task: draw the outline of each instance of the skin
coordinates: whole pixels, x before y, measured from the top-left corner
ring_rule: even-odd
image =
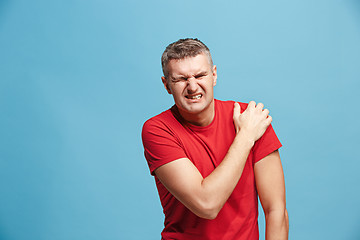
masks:
[[[182,158],[164,165],[155,170],[155,173],[164,186],[180,201],[190,210],[198,216],[207,219],[214,219],[217,215],[233,191],[240,178],[249,153],[254,144],[263,134],[272,121],[269,111],[262,104],[251,101],[245,111],[241,114],[239,104],[235,103],[233,117],[236,134],[232,144],[222,162],[211,174],[204,178],[190,160],[186,158]],[[191,124],[205,126],[211,123],[215,115],[213,89],[216,84],[217,79],[216,66],[211,66],[206,55],[200,54],[195,57],[186,58],[181,60],[171,60],[168,65],[169,78],[161,77],[167,92],[172,95],[182,117]],[[288,233],[288,221],[285,198],[285,188],[283,172],[279,154],[275,151],[256,163],[254,169],[257,188],[261,203],[263,207],[266,219],[266,240],[281,239],[287,239]],[[193,96],[201,96],[197,99],[192,99]]]
[[[265,214],[266,224],[266,240],[284,239],[288,239],[289,222],[288,213],[286,209],[285,190],[285,185],[283,171],[281,162],[279,152],[275,151],[256,163],[254,168],[256,184],[259,197]]]
[[[195,57],[187,58],[179,60],[171,60],[168,65],[168,70],[169,74],[168,79],[162,76],[162,81],[169,94],[172,94],[179,111],[183,118],[190,123],[195,125],[204,126],[210,124],[214,117],[214,100],[213,89],[216,84],[217,76],[216,66],[210,66],[207,56],[204,54],[200,54]],[[192,97],[200,94],[201,98],[199,99],[190,99]]]

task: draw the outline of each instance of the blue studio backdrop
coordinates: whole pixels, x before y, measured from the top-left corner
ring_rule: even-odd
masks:
[[[209,46],[218,69],[218,81],[214,94],[217,99],[262,102],[270,109],[274,127],[284,146],[280,151],[285,173],[287,193],[287,206],[290,217],[290,240],[310,239],[345,240],[360,239],[359,145],[360,61],[360,0],[327,0],[221,1],[156,1],[75,0],[51,1],[0,0],[0,240],[103,240],[159,239],[163,224],[163,215],[153,178],[150,174],[144,157],[140,134],[143,122],[170,107],[174,102],[162,86],[160,57],[165,47],[170,43],[184,37],[197,37]],[[260,213],[260,239],[264,239],[264,215]]]

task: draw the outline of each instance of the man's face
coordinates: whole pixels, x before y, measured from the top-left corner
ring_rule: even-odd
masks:
[[[216,84],[217,77],[216,66],[211,66],[208,59],[207,55],[203,54],[198,54],[200,55],[179,60],[170,60],[167,67],[168,73],[168,78],[162,77],[163,83],[169,94],[172,94],[179,111],[183,116],[188,115],[200,114],[210,112],[209,109],[213,104],[214,95],[213,94],[213,88]]]

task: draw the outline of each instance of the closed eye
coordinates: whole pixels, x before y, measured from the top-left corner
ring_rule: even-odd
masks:
[[[201,78],[207,75],[207,73],[203,72],[204,73],[200,73],[196,75],[195,74],[195,78],[198,78],[196,79]]]
[[[176,82],[185,81],[188,79],[184,77],[178,77],[180,78],[176,78],[170,79],[173,81],[171,82]]]

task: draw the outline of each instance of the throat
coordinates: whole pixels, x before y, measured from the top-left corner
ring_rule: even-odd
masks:
[[[207,126],[212,123],[213,120],[215,116],[215,108],[214,99],[207,108],[200,112],[195,114],[196,113],[191,113],[182,111],[178,108],[179,113],[181,117],[185,120],[185,122],[189,123],[193,125],[203,127]]]

